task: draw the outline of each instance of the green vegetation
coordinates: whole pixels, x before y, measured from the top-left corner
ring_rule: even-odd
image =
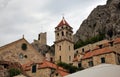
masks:
[[[84,70],[83,69],[82,67],[80,68],[79,68],[75,66],[70,65],[72,64],[67,64],[63,62],[59,62],[57,65],[62,67],[68,71],[69,73],[73,73],[80,70]]]
[[[10,77],[11,77],[21,74],[21,71],[19,69],[15,68],[11,68],[9,71]]]
[[[81,40],[77,42],[74,46],[74,49],[76,49],[80,47],[84,46],[88,44],[90,44],[103,40],[105,38],[105,34],[101,34],[97,35],[84,41],[81,41]]]

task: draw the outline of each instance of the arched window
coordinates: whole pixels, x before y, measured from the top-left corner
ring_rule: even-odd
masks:
[[[57,36],[59,36],[59,33],[57,33]]]
[[[68,32],[66,32],[66,36],[68,37]]]
[[[64,36],[64,32],[62,30],[62,36]]]

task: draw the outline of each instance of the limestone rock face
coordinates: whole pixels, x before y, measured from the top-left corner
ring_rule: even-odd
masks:
[[[101,33],[105,34],[105,38],[115,38],[120,36],[120,0],[108,0],[106,4],[107,5],[100,5],[95,8],[90,14],[87,19],[86,18],[80,26],[80,27],[77,31],[74,36],[74,42],[77,42],[79,40],[84,40],[99,34]]]

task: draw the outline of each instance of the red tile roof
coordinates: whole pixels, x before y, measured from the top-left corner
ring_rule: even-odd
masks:
[[[66,26],[70,26],[64,18],[63,16],[63,18],[57,26],[58,27],[66,25]]]
[[[44,61],[43,62],[39,67],[42,68],[48,67],[51,68],[59,69],[65,71],[67,71],[61,67],[60,67],[53,63],[46,60]]]
[[[114,52],[107,47],[99,49],[92,51],[91,51],[85,54],[85,55],[81,58],[84,59],[90,58],[94,56],[103,54],[111,52]]]
[[[52,68],[56,69],[57,72],[62,76],[64,76],[70,74],[66,71],[68,70],[66,70],[61,67],[60,67],[53,63],[45,60],[46,61],[41,62],[43,63],[35,63],[37,64],[38,64],[38,69],[45,68]],[[33,62],[29,62],[29,63],[22,65],[23,69],[26,71],[30,71],[31,69],[31,67],[34,63]]]

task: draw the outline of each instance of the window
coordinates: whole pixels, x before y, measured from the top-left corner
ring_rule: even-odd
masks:
[[[102,48],[103,46],[104,45],[99,45],[99,48]]]
[[[71,61],[71,56],[69,56],[69,61]]]
[[[101,63],[105,63],[105,58],[103,56],[101,59]]]
[[[70,51],[70,47],[69,45],[69,49]]]
[[[20,59],[24,59],[22,58],[24,57],[22,53],[20,53],[19,56]]]
[[[38,36],[38,40],[40,40],[40,33]]]
[[[53,58],[51,56],[50,61],[53,62]]]
[[[78,63],[78,66],[79,68],[83,66],[82,65],[81,63]]]
[[[35,73],[36,71],[36,65],[33,65],[32,68],[32,73]]]
[[[26,50],[27,48],[27,44],[23,43],[21,47],[23,49],[21,50]]]
[[[57,36],[59,36],[59,33],[57,33]]]
[[[92,67],[94,65],[93,62],[94,61],[89,61],[88,63],[89,67]]]
[[[113,46],[113,41],[109,42],[110,44],[110,46]]]
[[[61,46],[59,46],[59,50],[61,51]]]
[[[78,51],[76,51],[76,54],[78,54]]]
[[[82,52],[84,52],[84,48],[82,48]]]
[[[62,32],[62,36],[64,36],[64,32]]]
[[[66,36],[68,37],[68,32],[66,32]]]
[[[61,63],[61,56],[59,56],[59,59]]]

